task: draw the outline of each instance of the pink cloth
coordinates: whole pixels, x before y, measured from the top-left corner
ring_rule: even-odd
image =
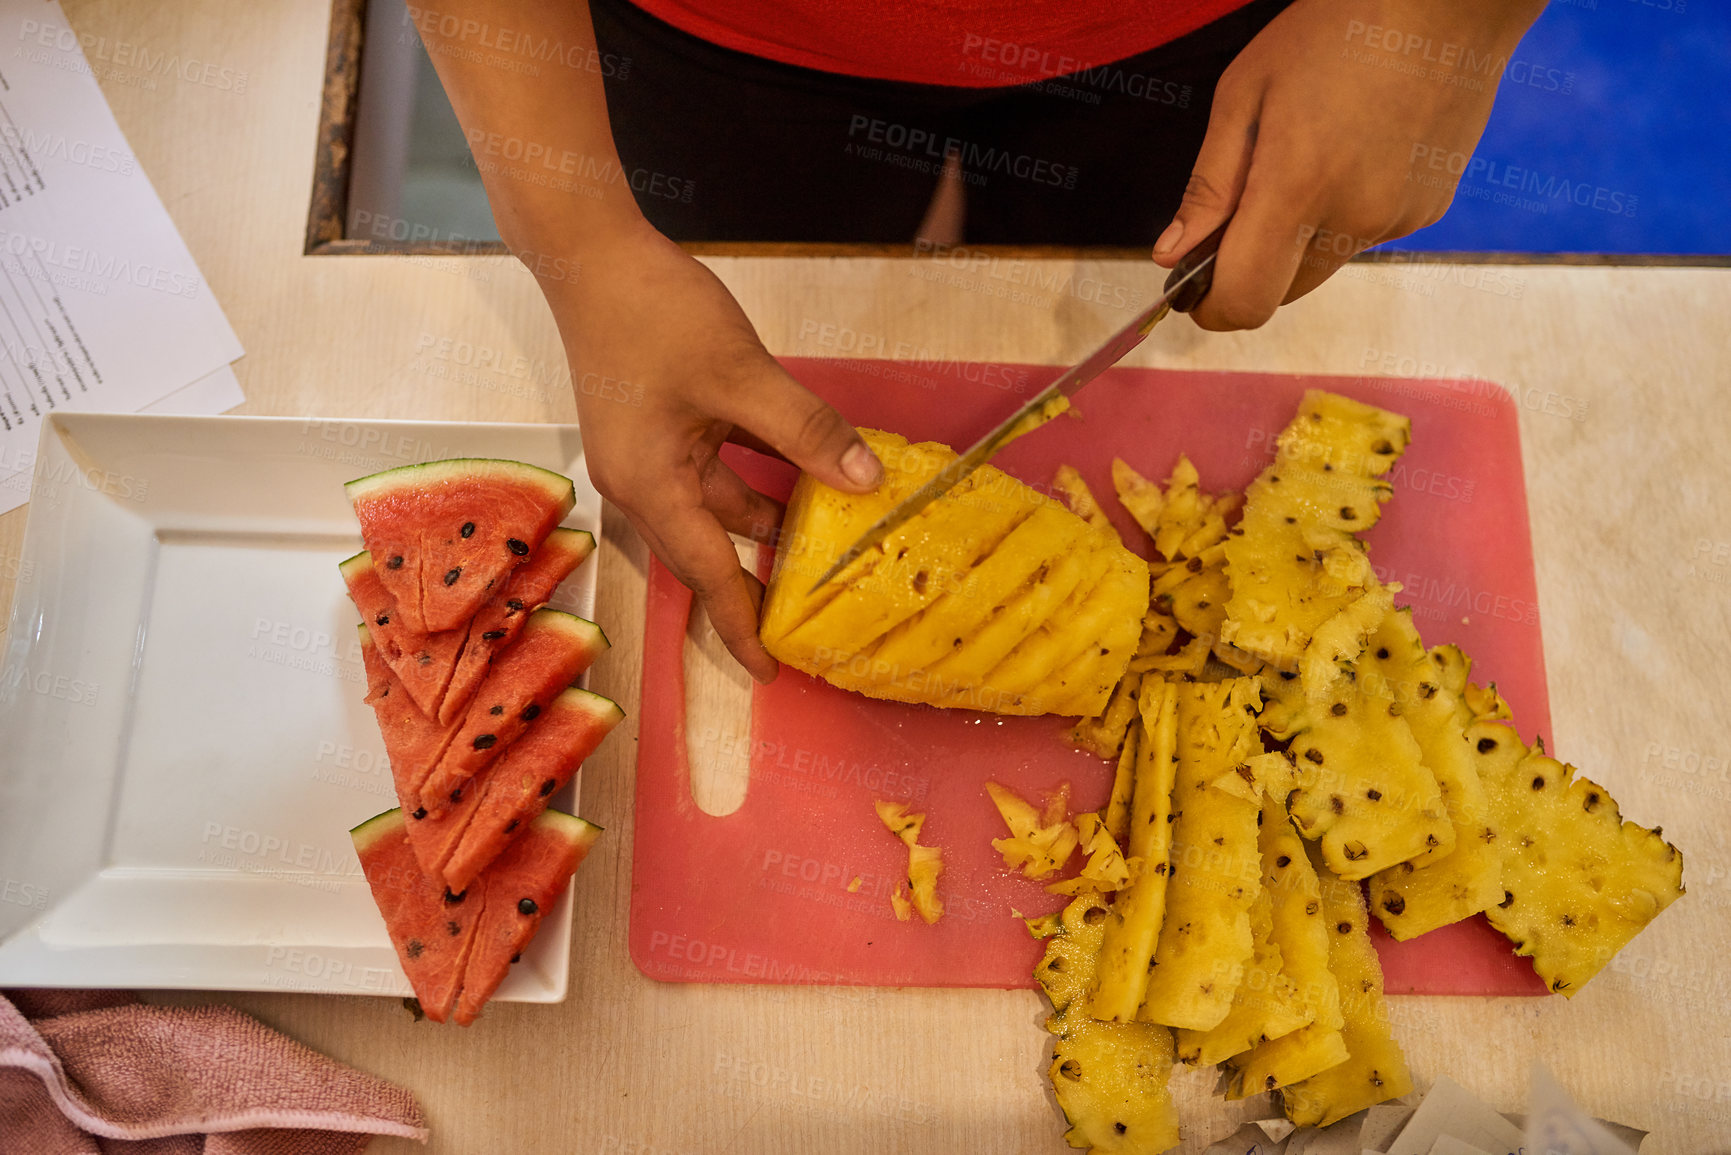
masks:
[[[0,1155],[351,1155],[364,1149],[373,1135],[396,1135],[425,1141],[428,1132],[413,1096],[406,1090],[325,1057],[228,1006],[162,1007],[143,1004],[129,992],[14,990],[0,993]]]

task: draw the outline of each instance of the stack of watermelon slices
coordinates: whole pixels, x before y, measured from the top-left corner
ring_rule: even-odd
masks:
[[[382,734],[401,806],[351,830],[369,885],[424,1012],[435,1021],[473,1022],[601,830],[581,819],[546,808],[549,800],[624,715],[613,701],[571,685],[609,644],[599,628],[585,619],[544,607],[558,585],[594,550],[592,535],[557,526],[574,505],[573,483],[558,474],[516,461],[457,459],[397,468],[346,485],[367,548],[338,567],[364,622],[359,628],[368,693]]]

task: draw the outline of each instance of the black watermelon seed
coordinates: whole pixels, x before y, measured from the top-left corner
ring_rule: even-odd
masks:
[[[502,629],[497,629],[484,632],[482,636],[484,640],[495,641],[505,637],[506,631]]]
[[[556,786],[556,779],[550,777],[542,785],[539,792],[542,797],[550,795]]]
[[[524,709],[520,715],[521,720],[526,722],[531,721],[537,717],[541,711],[539,704],[531,703]]]
[[[405,946],[405,952],[410,959],[418,958],[424,950],[424,944],[418,939],[410,939]]]
[[[444,901],[449,904],[457,904],[462,902],[466,897],[466,890],[454,894],[447,886],[444,896]]]
[[[502,705],[496,705],[489,710],[490,715],[498,716],[503,714],[503,709]]]
[[[473,535],[475,528],[474,522],[465,522],[460,529],[461,536],[466,539]]]
[[[519,599],[509,599],[506,604],[508,609],[513,613],[520,612],[524,609],[524,605]]]
[[[376,617],[375,622],[378,626],[385,626],[389,624],[390,620],[388,613],[381,613]]]
[[[511,553],[519,557],[527,555],[530,551],[530,547],[525,543],[515,538],[507,539],[507,547]]]
[[[462,792],[462,788],[460,787],[451,792],[450,797],[450,801],[455,804],[461,800]]]
[[[519,819],[512,819],[505,829],[506,834],[513,831],[519,826]]]
[[[418,808],[413,812],[412,817],[417,820],[425,819],[427,812],[423,806],[422,808]]]
[[[514,955],[513,955],[510,961],[514,964],[520,961],[522,956],[520,952]]]
[[[387,568],[394,570],[401,568],[404,563],[404,558],[400,555],[394,555],[387,560]]]
[[[461,566],[450,569],[444,576],[444,583],[447,587],[453,585],[461,577]]]
[[[461,928],[459,924],[453,920],[448,920],[446,925],[448,934],[454,937],[460,934]]]
[[[538,906],[533,899],[527,898],[519,900],[518,909],[523,915],[535,915],[538,911]]]
[[[422,666],[430,665],[432,659],[431,654],[423,650],[417,657],[418,664]]]
[[[477,750],[484,750],[492,747],[497,741],[496,735],[492,734],[481,734],[474,739],[473,744],[473,748]]]

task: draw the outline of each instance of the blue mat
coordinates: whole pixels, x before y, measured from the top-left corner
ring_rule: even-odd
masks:
[[[1553,0],[1509,60],[1489,126],[1460,183],[1453,205],[1443,221],[1384,248],[1413,251],[1496,251],[1535,253],[1731,255],[1731,5],[1724,0]]]

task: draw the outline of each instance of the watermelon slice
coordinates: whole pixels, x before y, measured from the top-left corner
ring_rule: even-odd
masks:
[[[473,1022],[539,928],[541,922],[602,831],[600,827],[559,811],[546,810],[535,818],[469,890],[483,890],[484,906],[453,1017],[462,1026]]]
[[[547,799],[566,784],[607,734],[625,717],[623,711],[611,700],[584,689],[570,688],[558,695],[518,742],[473,781],[462,802],[449,813],[464,812],[466,828],[442,868],[444,881],[452,890],[463,890],[504,851],[516,834],[547,808]],[[476,805],[469,809],[471,795]]]
[[[350,831],[364,873],[400,961],[426,1016],[443,1023],[457,1002],[485,907],[479,895],[454,895],[422,873],[409,844],[402,810],[393,809],[368,820]]]
[[[367,702],[372,705],[384,743],[399,801],[415,805],[428,776],[457,733],[458,726],[444,726],[423,714],[388,665],[368,626],[358,626],[368,687]]]
[[[390,666],[423,713],[448,724],[457,720],[484,676],[492,655],[513,640],[529,612],[545,604],[557,587],[594,549],[594,538],[589,532],[556,527],[527,562],[510,574],[501,590],[489,597],[472,621],[457,629],[428,634],[411,629],[403,620],[368,551],[363,551],[338,564],[350,594]]]
[[[460,1024],[471,1024],[525,947],[602,830],[582,819],[555,810],[541,813],[468,891],[455,894],[421,872],[408,843],[402,810],[392,809],[353,828],[351,834],[363,870],[405,972],[427,1017],[441,1023],[451,1016]]]
[[[495,660],[457,730],[420,789],[420,805],[430,813],[439,813],[462,801],[464,784],[500,756],[551,703],[573,681],[610,645],[598,625],[574,615],[543,608],[530,614],[516,643]]]
[[[572,482],[559,474],[520,462],[469,458],[404,466],[351,481],[344,486],[361,526],[366,547],[377,561],[379,577],[396,602],[403,623],[419,633],[458,629],[473,617],[491,590],[538,547],[576,503]]]
[[[465,643],[438,710],[439,721],[449,724],[459,718],[486,676],[492,658],[513,642],[531,612],[545,605],[559,584],[595,550],[595,540],[589,532],[557,527],[531,558],[512,574],[502,592],[489,599],[469,625]]]
[[[462,629],[429,634],[411,629],[403,620],[393,597],[385,587],[368,551],[363,551],[338,564],[350,594],[383,658],[421,712],[430,718],[436,715],[458,661],[467,631]]]

